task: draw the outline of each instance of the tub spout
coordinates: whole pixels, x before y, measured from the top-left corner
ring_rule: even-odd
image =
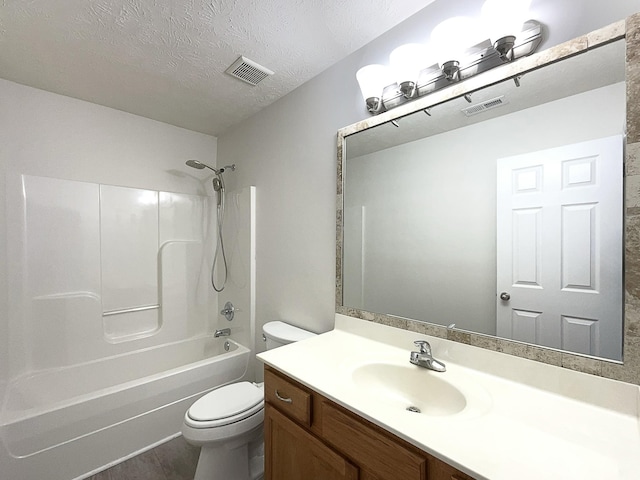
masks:
[[[223,336],[230,336],[231,334],[230,328],[225,328],[223,329],[217,329],[214,334],[214,337],[217,338]]]

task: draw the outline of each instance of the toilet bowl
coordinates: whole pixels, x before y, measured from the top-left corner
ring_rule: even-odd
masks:
[[[252,383],[244,381],[223,386],[203,396],[192,405],[185,414],[182,429],[182,434],[188,443],[202,447],[194,480],[259,480],[263,478],[264,464],[263,422],[264,418],[264,399],[263,384]],[[268,349],[274,348],[310,337],[314,334],[280,321],[275,321],[264,324],[263,333]]]

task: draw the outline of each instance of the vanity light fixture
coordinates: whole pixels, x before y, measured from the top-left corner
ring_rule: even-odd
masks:
[[[432,31],[430,44],[407,44],[394,49],[390,57],[391,68],[383,65],[369,65],[361,68],[356,75],[368,112],[376,115],[460,81],[535,52],[542,40],[542,25],[537,21],[528,19],[531,0],[486,0],[482,8],[480,17],[476,19],[468,17],[454,17],[441,22]],[[513,80],[519,86],[519,76]]]
[[[422,44],[412,43],[399,46],[392,51],[389,58],[390,66],[399,88],[400,93],[407,99],[415,97],[417,93],[417,83],[420,72],[429,65],[428,57],[429,53],[427,46]]]
[[[506,62],[511,62],[513,59],[513,48],[515,44],[515,36],[511,35],[507,35],[498,39],[494,44],[494,47],[499,54],[501,59]]]
[[[389,68],[383,65],[375,64],[363,67],[355,74],[368,110],[372,114],[377,114],[386,111],[382,98],[383,92],[385,87],[393,83],[392,77]]]
[[[481,35],[478,22],[470,17],[457,16],[447,19],[436,26],[431,33],[431,42],[433,49],[437,52],[438,62],[446,79],[453,82],[460,80],[459,74],[461,61],[466,55],[466,50],[471,46],[475,45],[479,40]]]

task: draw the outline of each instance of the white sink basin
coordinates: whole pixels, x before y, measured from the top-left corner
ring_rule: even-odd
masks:
[[[436,372],[410,364],[407,359],[406,365],[393,362],[376,362],[361,364],[351,371],[350,379],[354,388],[374,402],[383,404],[391,408],[433,417],[439,417],[466,414],[463,416],[477,415],[487,411],[491,404],[491,399],[486,391],[464,376],[451,372]]]

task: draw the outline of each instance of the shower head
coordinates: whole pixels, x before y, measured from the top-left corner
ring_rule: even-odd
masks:
[[[189,160],[185,162],[187,166],[198,169],[202,169],[207,168],[213,171],[217,174],[222,172],[220,172],[212,167],[197,160]]]
[[[231,171],[235,171],[236,165],[234,164],[225,166],[220,168],[221,169],[216,169],[204,163],[197,160],[188,160],[185,165],[198,169],[202,169],[207,168],[213,171],[217,175],[222,174],[226,169],[230,169]]]

